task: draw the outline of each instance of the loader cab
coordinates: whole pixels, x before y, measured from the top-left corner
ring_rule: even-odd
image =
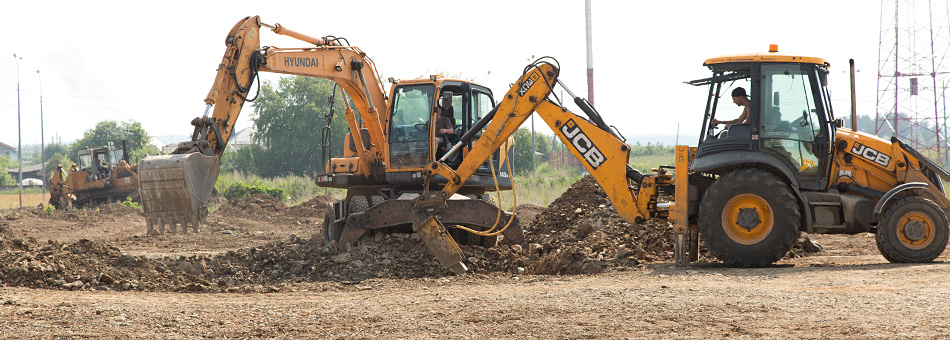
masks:
[[[692,85],[708,86],[708,98],[694,169],[715,173],[755,164],[781,174],[804,189],[822,189],[828,186],[832,141],[834,137],[833,116],[827,90],[828,63],[821,59],[770,53],[709,58],[704,64],[713,72],[711,77],[687,82]],[[739,86],[749,90],[749,124],[734,124],[730,126],[714,126],[710,123],[714,118],[722,121],[737,118],[743,109],[734,106],[730,93]]]

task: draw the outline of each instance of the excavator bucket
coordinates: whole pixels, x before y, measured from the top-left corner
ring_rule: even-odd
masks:
[[[139,163],[140,193],[149,234],[164,233],[164,226],[169,225],[173,233],[177,224],[181,226],[183,232],[187,232],[187,226],[192,225],[197,232],[199,222],[207,217],[207,204],[220,171],[218,158],[198,153],[189,153],[148,157]]]

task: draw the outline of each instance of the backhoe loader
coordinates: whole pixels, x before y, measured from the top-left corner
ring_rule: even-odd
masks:
[[[343,38],[330,36],[315,38],[290,30],[280,24],[268,25],[255,16],[241,19],[229,32],[225,41],[226,49],[212,87],[205,99],[205,114],[191,121],[194,128],[191,142],[181,143],[171,155],[147,157],[139,164],[141,195],[149,233],[163,233],[166,227],[196,228],[207,215],[207,204],[219,171],[219,162],[245,102],[253,100],[252,86],[260,71],[327,79],[335,82],[344,96],[345,116],[349,132],[344,138],[343,157],[328,159],[325,173],[316,176],[317,185],[348,189],[346,198],[328,206],[323,233],[327,246],[355,242],[365,233],[380,229],[409,228],[412,222],[408,209],[409,200],[429,187],[438,188],[447,180],[422,176],[425,167],[462,133],[472,131],[472,125],[494,107],[492,93],[488,88],[469,81],[438,76],[413,80],[391,80],[391,92],[385,92],[374,63],[363,51]],[[463,213],[445,215],[453,222],[476,229],[489,227],[499,218],[506,222],[516,220],[510,213],[499,213],[487,191],[511,189],[510,177],[505,169],[509,148],[492,150],[495,156],[491,162],[483,162],[448,205]],[[262,26],[273,32],[306,42],[310,46],[299,48],[261,47]],[[490,246],[497,240],[492,237],[466,237],[465,233],[453,232],[468,243]],[[517,242],[524,239],[520,227],[515,226],[506,233],[508,239]],[[322,136],[325,148],[329,146],[329,120]],[[440,132],[436,128],[438,120],[444,123]],[[464,155],[456,154],[455,163]]]
[[[447,222],[440,216],[453,213],[445,204],[483,161],[535,111],[599,183],[621,217],[636,224],[648,219],[667,219],[674,223],[676,265],[684,266],[698,258],[699,240],[703,240],[710,252],[728,266],[759,267],[774,263],[789,251],[802,232],[854,234],[873,231],[881,254],[890,262],[932,262],[947,247],[949,202],[940,182],[950,180],[950,174],[896,137],[887,140],[843,127],[843,121],[834,119],[827,87],[828,63],[824,59],[779,53],[773,44],[769,52],[709,58],[703,64],[712,71],[711,77],[690,81],[691,85],[708,86],[708,99],[703,118],[703,133],[696,147],[677,145],[674,165],[655,168],[655,173],[644,175],[627,166],[630,147],[585,99],[574,96],[558,78],[558,66],[544,59],[530,65],[497,106],[439,160],[428,165],[425,176],[451,179],[441,190],[427,192],[412,200],[413,226],[443,266],[459,274],[467,271],[463,254],[447,230],[458,229],[488,237],[506,229],[501,222],[484,231],[472,230]],[[752,89],[747,122],[737,122],[716,133],[717,111],[721,114],[720,97],[732,86],[746,86]],[[555,84],[561,85],[587,117],[574,114],[551,94]],[[444,162],[484,126],[481,136],[458,166]]]

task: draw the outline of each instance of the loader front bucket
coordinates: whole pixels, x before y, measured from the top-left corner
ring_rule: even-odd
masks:
[[[187,227],[192,225],[197,232],[199,223],[208,216],[207,204],[220,171],[218,158],[198,153],[188,153],[148,157],[140,162],[138,169],[139,173],[139,186],[143,209],[150,234],[163,233],[167,224],[174,233],[176,225],[180,225],[183,232],[187,232]]]

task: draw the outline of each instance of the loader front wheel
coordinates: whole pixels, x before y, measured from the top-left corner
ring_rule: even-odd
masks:
[[[741,169],[721,177],[710,186],[702,199],[699,210],[699,225],[703,240],[713,255],[728,265],[739,267],[763,267],[780,259],[790,250],[800,234],[800,210],[796,199],[786,183],[773,174],[759,169]]]
[[[937,205],[928,199],[921,197],[910,197],[897,202],[887,209],[877,229],[876,242],[879,250],[885,259],[891,262],[913,263],[930,262],[942,254],[948,242],[948,218]]]

